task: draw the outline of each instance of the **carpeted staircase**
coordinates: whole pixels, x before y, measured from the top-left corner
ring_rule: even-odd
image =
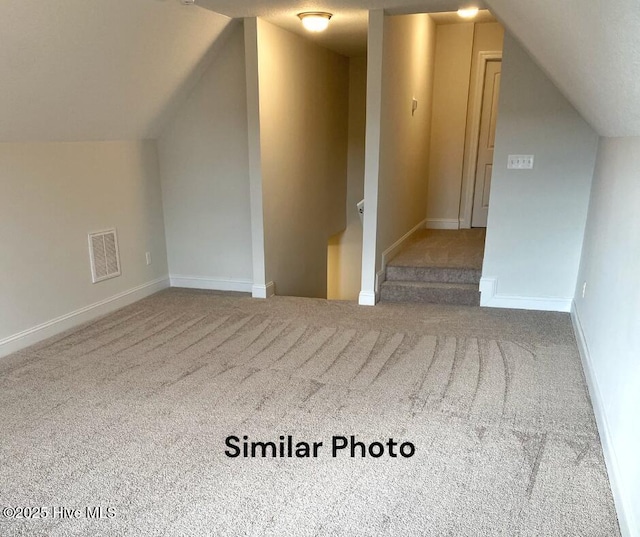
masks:
[[[386,277],[381,286],[381,301],[416,302],[455,305],[479,306],[480,301],[479,284],[481,276],[485,234],[482,228],[469,230],[420,230],[407,245],[389,264],[386,269]]]
[[[418,267],[406,266],[388,266],[386,272],[386,280],[381,286],[381,300],[385,301],[406,302],[417,302],[456,305],[479,306],[480,301],[479,284],[482,270],[470,268]]]

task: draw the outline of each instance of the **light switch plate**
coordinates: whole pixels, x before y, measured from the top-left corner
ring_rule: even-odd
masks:
[[[507,169],[533,169],[534,161],[534,155],[508,155],[508,160]]]

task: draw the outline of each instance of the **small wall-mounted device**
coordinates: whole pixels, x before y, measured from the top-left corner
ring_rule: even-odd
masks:
[[[413,98],[412,101],[412,116],[414,116],[418,106],[418,102],[416,98]]]
[[[534,155],[508,155],[507,169],[533,169],[534,161]]]
[[[117,233],[116,228],[112,228],[107,230],[88,234],[89,249],[92,278],[92,282],[96,283],[122,275],[121,273]]]
[[[357,203],[357,208],[358,212],[361,222],[363,221],[364,207],[364,202],[365,200],[364,199]]]

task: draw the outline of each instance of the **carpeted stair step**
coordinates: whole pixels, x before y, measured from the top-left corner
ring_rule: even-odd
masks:
[[[481,276],[481,269],[467,268],[424,267],[416,266],[397,266],[389,265],[386,269],[386,281],[410,281],[423,282],[446,283],[479,284]]]
[[[480,296],[478,285],[465,283],[449,283],[406,281],[384,281],[381,286],[381,301],[433,303],[452,305],[479,306]]]

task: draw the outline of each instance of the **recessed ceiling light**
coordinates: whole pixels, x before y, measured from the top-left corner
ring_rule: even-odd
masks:
[[[476,7],[470,7],[468,8],[458,9],[457,13],[461,18],[468,19],[474,18],[478,13],[479,9]]]
[[[305,29],[311,32],[321,32],[327,29],[332,15],[331,13],[321,12],[306,12],[300,13],[298,15]]]

